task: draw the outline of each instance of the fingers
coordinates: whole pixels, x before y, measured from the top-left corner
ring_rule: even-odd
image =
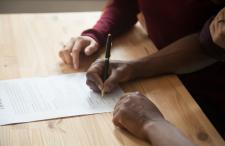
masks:
[[[88,70],[86,74],[87,82],[92,82],[93,84],[92,86],[88,84],[87,85],[91,88],[93,88],[94,85],[96,89],[96,87],[100,90],[102,90],[103,86],[103,82],[101,78],[103,67],[103,63],[99,62],[96,62],[91,65],[91,66]]]
[[[114,112],[115,112],[118,110],[118,106],[119,108],[122,103],[122,101],[125,97],[126,99],[128,95],[129,96],[131,93],[125,93],[124,95],[120,97],[114,108]]]
[[[122,76],[120,72],[118,70],[114,69],[112,69],[110,76],[108,78],[104,83],[104,91],[108,93],[112,91],[118,84],[120,81]]]
[[[82,39],[78,38],[75,43],[72,50],[72,57],[74,68],[77,69],[79,68],[79,64],[80,54],[82,50],[86,47],[87,43],[87,42]]]
[[[72,64],[72,60],[71,53],[75,40],[73,37],[68,44],[63,46],[63,48],[59,53],[60,58],[62,59],[65,64]]]
[[[114,112],[113,113],[115,112],[115,114],[124,103],[128,103],[129,104],[128,102],[132,100],[132,97],[135,98],[143,95],[141,93],[137,91],[138,92],[132,92],[126,93],[122,96],[120,97],[114,108]]]
[[[132,93],[129,93],[125,94],[121,97],[120,98],[116,105],[115,105],[113,113],[113,120],[112,120],[115,126],[117,126],[121,128],[125,128],[123,125],[122,121],[122,117],[121,117],[124,111],[124,105],[123,107],[124,102],[122,101],[127,100],[125,99],[131,95],[129,94],[133,94]]]
[[[89,56],[96,52],[98,48],[97,44],[93,42],[89,45],[89,46],[85,48],[84,53],[88,56]]]
[[[95,73],[88,75],[89,76],[88,79],[94,83],[98,88],[100,90],[102,90],[103,86],[103,83],[101,77],[100,78],[99,74]]]
[[[148,100],[145,96],[138,92],[132,92],[121,97],[115,107],[113,114],[113,120],[114,125],[118,126],[118,127],[126,129],[126,130],[140,138],[146,139],[146,133],[143,129],[149,122],[154,121],[165,120],[160,112],[154,104]]]
[[[112,121],[114,125],[120,128],[124,129],[124,127],[120,121],[120,114],[118,112],[114,114],[113,117]]]
[[[59,53],[60,58],[62,59],[65,64],[73,64],[74,68],[74,69],[78,69],[80,64],[80,53],[83,53],[88,56],[92,55],[92,54],[98,50],[99,45],[95,40],[90,37],[86,36],[82,36],[75,38],[71,38],[70,42],[66,45],[63,48]]]
[[[100,92],[100,90],[98,86],[92,81],[91,80],[87,80],[86,83],[92,90],[96,92]]]
[[[102,78],[104,66],[104,60],[97,60],[96,62],[92,64],[90,68],[88,69],[87,74],[87,79],[90,80],[96,84],[100,90],[104,90],[105,93],[109,93],[110,92],[118,86],[118,83],[124,81],[125,76],[128,74],[126,68],[122,67],[125,66],[120,63],[112,62],[110,64],[109,73],[109,77],[103,83]]]
[[[136,101],[137,98],[139,98],[139,99],[144,97],[145,98],[141,93],[137,91],[138,92],[132,92],[126,93],[122,96],[120,97],[114,108],[113,116],[114,115],[116,115],[116,113],[125,107],[126,107],[127,103],[128,104],[130,105],[130,101],[131,103],[133,102],[137,104],[138,104]]]
[[[121,115],[120,108],[117,108],[120,106],[117,106],[114,110],[113,114],[113,118],[112,121],[114,125],[120,128],[124,128],[123,124],[121,120]]]

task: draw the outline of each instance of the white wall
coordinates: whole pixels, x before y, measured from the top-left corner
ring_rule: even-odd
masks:
[[[89,11],[101,11],[105,4],[106,0],[0,0],[0,13],[37,13],[42,12],[40,13],[49,12],[70,12]]]

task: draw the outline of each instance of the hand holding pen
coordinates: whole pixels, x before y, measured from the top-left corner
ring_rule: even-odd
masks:
[[[118,86],[119,83],[127,81],[131,79],[132,79],[133,66],[132,62],[126,61],[116,61],[110,60],[110,56],[112,41],[111,35],[109,34],[107,38],[105,55],[105,59],[95,61],[89,68],[86,75],[87,79],[86,83],[93,91],[97,92],[101,92],[101,93],[103,97],[105,93],[107,93],[111,92],[114,88]]]
[[[105,56],[104,63],[103,74],[102,78],[103,84],[104,85],[104,83],[108,78],[109,74],[109,63],[110,59],[109,61],[111,55],[110,52],[111,54],[112,40],[111,34],[108,34],[107,40],[106,43],[106,47]],[[104,88],[104,86],[103,87],[101,91],[101,95],[104,96],[104,91],[105,93]]]

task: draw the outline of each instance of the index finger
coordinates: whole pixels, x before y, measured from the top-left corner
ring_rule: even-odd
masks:
[[[101,91],[103,87],[103,82],[101,78],[102,72],[102,65],[99,63],[95,63],[91,65],[86,74],[87,80],[90,80],[96,84]]]
[[[88,45],[86,41],[81,39],[82,38],[77,38],[73,47],[72,52],[73,64],[75,69],[78,69],[79,68],[79,64],[80,54],[83,49],[84,51],[84,48]]]

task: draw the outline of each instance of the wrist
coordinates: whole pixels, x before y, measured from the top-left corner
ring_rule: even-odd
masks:
[[[155,121],[154,121],[145,125],[144,129],[146,133],[146,140],[148,140],[153,145],[175,145],[190,146],[194,146],[194,143],[189,140],[186,136],[184,136],[182,132],[169,122],[164,119],[165,120]]]
[[[144,77],[151,77],[157,75],[157,72],[158,70],[157,66],[153,64],[151,59],[150,58],[149,56],[148,58],[146,58],[135,60],[131,62],[132,70],[132,79],[134,79]]]
[[[125,69],[126,77],[125,81],[127,81],[135,79],[135,74],[136,70],[135,72],[135,66],[134,61],[124,61],[123,64],[125,64]]]
[[[145,139],[149,141],[153,141],[151,140],[154,134],[158,132],[161,127],[165,127],[161,125],[166,125],[170,124],[168,121],[163,118],[159,120],[157,120],[151,121],[146,123],[146,124],[143,125],[143,132],[145,136]]]
[[[95,29],[93,27],[92,29],[88,29],[82,32],[81,35],[82,36],[88,36],[92,38],[98,43],[100,47],[103,47],[105,44],[106,40],[106,36]]]

